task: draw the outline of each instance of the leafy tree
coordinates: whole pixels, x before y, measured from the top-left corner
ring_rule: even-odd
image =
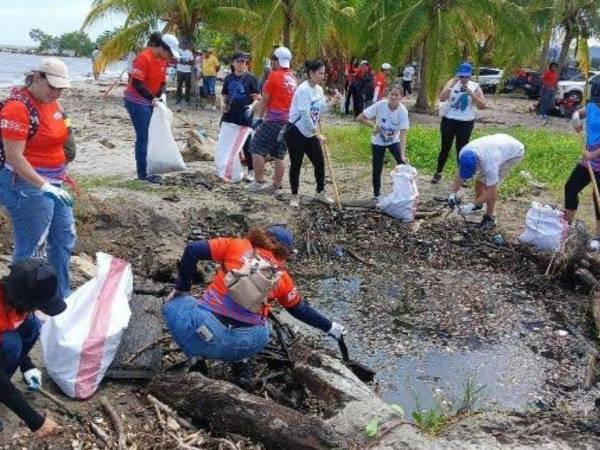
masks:
[[[56,38],[46,33],[40,29],[30,29],[29,36],[33,41],[38,43],[37,51],[41,53],[47,52],[52,50],[56,48],[57,43]]]
[[[121,30],[118,26],[117,28],[116,28],[112,30],[106,30],[98,36],[95,42],[95,45],[99,48],[101,48],[110,40]]]
[[[94,48],[94,44],[86,33],[81,31],[76,31],[68,33],[62,34],[58,39],[57,49],[60,54],[64,54],[66,52],[72,52],[74,56],[89,56]]]

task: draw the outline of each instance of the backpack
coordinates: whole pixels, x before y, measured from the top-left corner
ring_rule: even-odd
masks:
[[[25,105],[28,111],[29,119],[29,128],[27,140],[29,140],[37,133],[40,124],[39,113],[28,97],[22,93],[20,89],[14,88],[11,92],[8,98],[3,101],[0,101],[0,111],[10,101],[20,101]],[[1,127],[0,129],[0,169],[4,167],[5,163],[5,156],[4,147],[1,135]]]
[[[245,258],[244,265],[239,269],[227,271],[225,278],[225,283],[228,289],[228,296],[238,305],[254,313],[260,313],[267,302],[267,296],[273,289],[278,282],[281,276],[280,269],[266,259],[261,257],[254,248],[250,258]]]

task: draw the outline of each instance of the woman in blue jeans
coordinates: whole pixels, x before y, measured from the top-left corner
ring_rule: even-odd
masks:
[[[250,370],[246,360],[261,351],[269,341],[268,317],[272,302],[276,301],[297,319],[339,340],[345,331],[342,326],[324,317],[302,298],[285,268],[285,263],[293,250],[293,234],[284,227],[273,225],[265,229],[252,227],[245,238],[222,238],[193,242],[186,247],[181,263],[177,284],[167,299],[163,312],[167,326],[175,341],[187,356],[221,360],[234,362],[233,370],[239,384],[248,384],[250,380]],[[241,297],[231,281],[243,278],[244,268],[253,263],[263,265],[272,276],[268,289],[256,307],[250,306],[250,290],[242,289]],[[199,260],[211,260],[221,263],[213,281],[199,299],[190,294],[192,276]],[[255,285],[261,281],[253,278],[250,282]]]
[[[134,60],[129,82],[124,94],[124,103],[132,121],[136,133],[135,152],[137,179],[155,183],[160,182],[160,177],[156,176],[147,177],[147,152],[149,127],[153,109],[153,105],[160,101],[166,102],[166,70],[169,59],[179,57],[178,48],[179,44],[177,38],[169,33],[160,37],[153,35],[150,42],[150,46],[138,54]]]
[[[28,77],[27,85],[22,88],[15,88],[0,111],[0,130],[2,138],[0,148],[0,203],[8,214],[12,223],[14,241],[13,262],[34,256],[46,257],[54,267],[58,275],[59,292],[62,297],[68,296],[70,290],[69,271],[70,258],[76,237],[71,195],[62,188],[66,173],[66,158],[64,146],[68,139],[68,130],[58,100],[64,88],[70,88],[68,69],[63,62],[55,58],[45,58]]]

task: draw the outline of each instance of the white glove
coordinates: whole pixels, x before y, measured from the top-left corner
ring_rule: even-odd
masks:
[[[459,207],[459,211],[458,212],[463,215],[467,215],[472,214],[476,206],[474,203],[470,202],[471,203],[468,203],[463,206]]]
[[[73,198],[68,192],[61,188],[47,182],[42,185],[40,189],[43,193],[43,195],[49,198],[66,206],[73,206]]]
[[[332,322],[332,325],[330,329],[327,334],[337,340],[339,340],[345,333],[345,328],[341,325],[335,322]]]
[[[457,195],[457,193],[451,193],[448,198],[448,205],[452,208],[456,207],[460,202],[460,198]]]
[[[23,374],[24,379],[28,387],[32,388],[38,387],[42,387],[42,374],[40,370],[36,368],[32,368],[25,372]]]
[[[160,97],[160,101],[164,103],[166,103],[167,99],[167,97],[166,93],[163,93]]]

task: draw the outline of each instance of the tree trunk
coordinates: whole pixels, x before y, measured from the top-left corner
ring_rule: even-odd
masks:
[[[269,449],[325,450],[339,447],[338,436],[332,427],[319,418],[306,416],[299,412],[266,399],[251,394],[228,382],[207,378],[197,373],[180,374],[160,375],[153,379],[149,386],[150,391],[160,400],[170,405],[180,413],[197,421],[208,421],[212,429],[220,434],[232,433],[246,436],[265,445]]]
[[[552,35],[552,27],[549,27],[549,29],[544,37],[540,56],[539,63],[538,72],[542,73],[545,71],[548,64],[548,54],[550,46],[550,43]]]
[[[292,7],[293,2],[290,0],[283,0],[282,4],[284,17],[284,21],[282,33],[282,39],[284,47],[290,48],[291,32],[292,22],[293,18]]]
[[[423,41],[421,45],[420,53],[419,76],[419,81],[417,97],[415,105],[415,110],[421,112],[428,112],[430,108],[428,99],[426,78],[428,61],[426,56],[427,50],[427,36]]]
[[[570,24],[565,25],[565,34],[558,63],[558,73],[561,75],[565,64],[573,37],[573,33]]]

